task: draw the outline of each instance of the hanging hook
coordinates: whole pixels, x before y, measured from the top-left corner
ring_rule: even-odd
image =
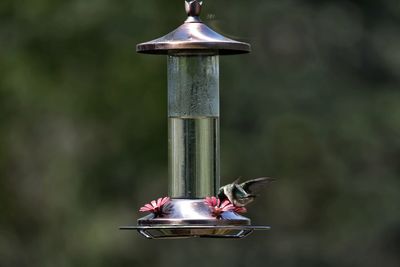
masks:
[[[185,8],[187,15],[193,17],[198,17],[200,14],[203,0],[186,0],[185,3]]]

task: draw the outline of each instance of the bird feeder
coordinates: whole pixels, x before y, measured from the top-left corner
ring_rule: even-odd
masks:
[[[219,118],[220,114],[219,101],[219,56],[239,54],[251,52],[249,44],[232,40],[217,33],[204,24],[199,17],[203,1],[196,0],[192,1],[185,0],[185,7],[188,17],[182,25],[172,32],[160,38],[137,45],[137,53],[167,55],[168,77],[168,128],[169,156],[169,199],[165,207],[161,207],[167,199],[160,199],[149,206],[154,212],[138,220],[138,225],[121,227],[121,229],[135,229],[148,238],[218,237],[229,238],[238,238],[246,236],[254,230],[266,230],[268,226],[252,226],[250,219],[240,215],[237,211],[220,206],[213,210],[205,201],[205,198],[216,195],[220,185],[220,165]],[[209,202],[219,202],[216,198],[208,198]]]

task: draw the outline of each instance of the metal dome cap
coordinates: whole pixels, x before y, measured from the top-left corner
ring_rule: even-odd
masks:
[[[199,17],[201,11],[202,1],[196,0],[189,1],[185,0],[185,7],[188,17],[184,24],[173,31],[162,37],[148,42],[138,44],[135,50],[139,53],[154,54],[175,54],[184,53],[189,55],[207,52],[205,53],[224,55],[231,55],[236,54],[249,53],[251,49],[250,44],[233,40],[223,36],[210,28],[201,21]]]

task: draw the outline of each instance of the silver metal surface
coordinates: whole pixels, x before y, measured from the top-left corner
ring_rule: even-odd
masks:
[[[120,229],[123,230],[137,230],[141,234],[147,238],[152,239],[163,239],[186,238],[198,237],[203,238],[242,238],[247,236],[255,230],[270,230],[270,226],[254,226],[250,225],[244,226],[213,226],[191,225],[164,225],[160,226],[121,226]]]
[[[161,216],[157,216],[150,214],[139,219],[137,226],[127,226],[119,228],[124,230],[133,229],[137,229],[140,233],[148,238],[173,238],[196,237],[217,237],[236,238],[243,237],[249,234],[256,228],[265,229],[269,229],[269,227],[257,227],[251,226],[251,220],[232,211],[223,212],[220,217],[214,217],[209,206],[205,203],[203,199],[172,199],[169,205],[166,213]]]
[[[247,218],[231,211],[224,212],[221,214],[221,218],[214,217],[208,205],[204,203],[204,199],[172,199],[169,205],[171,207],[167,213],[159,217],[155,217],[153,213],[139,219],[137,224],[150,226],[153,225],[163,225],[167,224],[176,225],[226,225],[230,226],[245,225],[250,225],[251,221]]]
[[[179,54],[188,55],[202,53],[225,55],[246,53],[250,52],[250,45],[247,43],[236,41],[223,36],[209,28],[209,27],[202,23],[198,16],[199,16],[201,9],[201,1],[195,1],[185,1],[185,6],[188,16],[188,18],[183,25],[182,25],[175,30],[160,38],[148,42],[142,43],[137,45],[137,52],[151,54]]]

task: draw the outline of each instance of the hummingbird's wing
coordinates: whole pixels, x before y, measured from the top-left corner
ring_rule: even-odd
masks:
[[[242,177],[238,177],[235,181],[234,180],[232,184],[238,184]]]
[[[262,178],[258,178],[250,180],[249,180],[239,185],[247,192],[247,193],[252,194],[258,193],[260,189],[272,182],[276,180],[276,179],[268,177],[260,177]]]
[[[234,184],[232,188],[232,192],[235,197],[239,198],[243,198],[248,197],[249,193],[245,191],[241,185],[235,184]]]

